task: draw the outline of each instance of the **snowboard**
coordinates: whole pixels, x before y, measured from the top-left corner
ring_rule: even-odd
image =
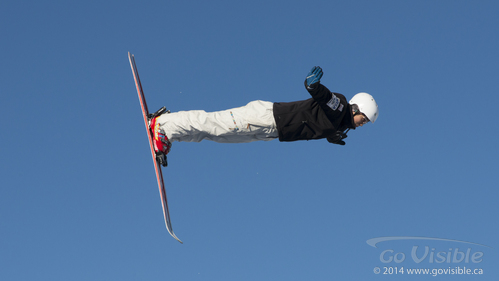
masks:
[[[139,99],[142,111],[142,113],[145,125],[155,169],[157,181],[158,186],[162,204],[164,219],[166,227],[171,236],[181,243],[183,243],[174,233],[172,228],[167,199],[161,165],[166,166],[165,163],[160,163],[154,149],[153,140],[153,135],[149,127],[149,121],[153,116],[153,114],[150,114],[147,105],[143,90],[137,69],[135,61],[134,55],[129,52],[128,55]],[[157,112],[164,112],[166,108],[162,108]]]

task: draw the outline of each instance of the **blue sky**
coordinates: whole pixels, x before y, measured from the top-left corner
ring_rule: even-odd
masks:
[[[0,30],[2,51],[0,121],[2,131],[0,193],[0,280],[375,280],[389,278],[416,280],[436,278],[432,276],[399,274],[391,278],[382,273],[390,268],[484,269],[481,275],[439,275],[438,280],[498,280],[498,173],[497,125],[499,45],[499,3],[493,1],[83,1],[4,1],[0,6]],[[303,80],[312,66],[319,65],[324,69],[323,84],[348,98],[363,90],[373,95],[381,108],[378,121],[350,133],[345,147],[333,145],[324,140],[284,143],[276,141],[245,144],[175,143],[169,157],[170,166],[164,170],[173,227],[183,246],[170,237],[165,228],[144,126],[127,56],[128,51],[134,53],[149,107],[153,110],[165,105],[172,111],[199,109],[214,111],[240,106],[257,99],[276,102],[308,99]],[[380,242],[377,249],[365,243],[369,239],[389,236],[428,237],[469,242],[477,244],[437,240],[393,240]],[[469,248],[470,255],[483,253],[476,263],[437,258],[465,254]],[[410,254],[416,246],[416,258],[421,258],[428,247],[428,258],[417,264]],[[392,254],[405,261],[383,263]]]

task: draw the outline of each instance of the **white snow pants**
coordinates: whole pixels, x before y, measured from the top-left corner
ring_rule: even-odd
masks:
[[[253,101],[242,107],[209,113],[202,110],[183,111],[161,115],[157,120],[163,130],[170,141],[199,142],[204,139],[222,143],[243,143],[261,140],[272,140],[278,137],[278,134],[273,114],[273,103],[264,101]]]

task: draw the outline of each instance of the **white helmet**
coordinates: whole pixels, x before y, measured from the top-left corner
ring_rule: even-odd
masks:
[[[362,92],[355,95],[352,98],[349,102],[352,106],[352,104],[356,104],[359,108],[360,112],[361,112],[366,115],[367,118],[373,123],[375,122],[379,114],[378,106],[376,102],[372,96],[370,94]]]

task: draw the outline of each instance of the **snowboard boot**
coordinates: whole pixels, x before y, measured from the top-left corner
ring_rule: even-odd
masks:
[[[150,128],[153,138],[153,143],[156,156],[156,161],[160,164],[165,167],[168,165],[166,156],[170,151],[172,144],[168,139],[164,131],[160,127],[157,119],[160,114],[152,114],[150,121]]]

